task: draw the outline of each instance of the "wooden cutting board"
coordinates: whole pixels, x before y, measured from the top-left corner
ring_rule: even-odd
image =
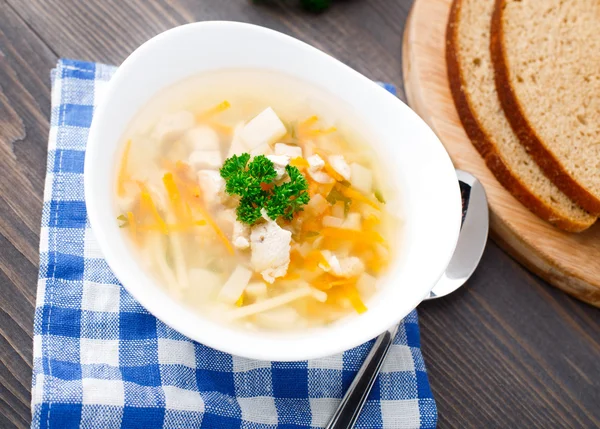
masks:
[[[504,189],[489,170],[467,136],[458,117],[451,94],[446,70],[445,51],[445,32],[452,0],[416,0],[406,25],[403,43],[403,68],[405,88],[409,104],[434,130],[448,151],[456,167],[472,173],[483,183],[489,200],[491,233],[494,240],[521,263],[553,285],[576,297],[600,308],[600,221],[586,231],[578,234],[563,232],[538,218],[530,212]]]

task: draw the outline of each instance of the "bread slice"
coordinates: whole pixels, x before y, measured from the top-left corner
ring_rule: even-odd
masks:
[[[594,224],[595,218],[576,205],[548,179],[519,142],[503,112],[496,91],[490,51],[490,42],[491,20],[494,4],[491,0],[454,0],[447,28],[447,48],[446,53],[449,79],[452,94],[461,120],[468,135],[490,169],[505,188],[530,210],[543,219],[563,229],[570,231],[581,231]]]
[[[600,0],[496,0],[492,26],[492,57],[496,75],[496,84],[502,106],[507,117],[522,143],[545,173],[563,192],[592,214],[600,216]]]

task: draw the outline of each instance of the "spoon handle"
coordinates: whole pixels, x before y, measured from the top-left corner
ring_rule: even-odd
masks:
[[[377,337],[377,339],[343,398],[338,408],[326,428],[327,429],[351,429],[354,425],[364,405],[397,332],[400,325],[396,325]]]

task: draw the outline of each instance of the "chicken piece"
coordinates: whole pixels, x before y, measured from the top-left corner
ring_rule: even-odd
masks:
[[[349,165],[346,161],[343,155],[332,155],[327,158],[332,168],[341,176],[346,180],[349,181],[351,176],[351,169]]]
[[[350,166],[351,170],[351,177],[350,181],[353,187],[365,194],[370,195],[372,192],[373,177],[372,172],[368,169],[361,165],[353,162]]]
[[[225,193],[225,181],[220,175],[219,171],[215,170],[199,170],[197,175],[204,203],[208,208],[223,201],[227,196]]]
[[[223,160],[221,154],[219,150],[196,150],[189,155],[188,161],[191,166],[196,170],[203,169],[218,169],[223,165]]]
[[[277,174],[275,180],[282,180],[287,173],[285,167],[290,163],[290,157],[286,155],[268,155],[267,158],[273,162],[276,173]]]
[[[277,277],[281,277],[285,275],[289,266],[290,260],[290,252],[291,232],[283,229],[274,221],[268,220],[252,227],[251,232],[250,241],[252,253],[251,258],[251,264],[254,270],[262,275],[264,280],[269,283],[273,283]]]
[[[223,210],[219,210],[215,217],[215,220],[218,226],[220,227],[224,234],[230,237],[233,237],[233,233],[237,215],[235,209],[227,209]]]
[[[325,164],[324,160],[317,154],[314,155],[310,156],[307,160],[309,164],[308,173],[314,181],[324,184],[332,183],[334,180],[327,173],[322,170]]]
[[[155,126],[152,135],[156,139],[162,144],[171,143],[182,136],[186,131],[193,127],[195,120],[194,115],[190,112],[185,110],[166,115],[161,118]]]
[[[219,141],[219,137],[215,130],[206,125],[199,125],[187,131],[183,137],[183,141],[190,151],[218,151],[220,147]]]
[[[250,235],[250,228],[247,224],[243,223],[236,219],[235,219],[233,224],[232,239],[233,246],[237,248],[242,250],[246,249],[250,247],[250,241],[249,243]]]
[[[329,272],[336,277],[347,278],[356,277],[360,275],[365,271],[365,267],[362,261],[356,257],[343,257],[339,258],[329,251],[325,250],[321,252],[329,264],[329,268],[320,263],[320,266],[324,271]]]
[[[282,137],[288,132],[285,126],[271,107],[268,107],[245,125],[240,135],[245,144],[249,149],[253,149],[262,144],[270,144]]]
[[[276,143],[274,146],[274,151],[275,155],[288,155],[291,159],[303,156],[302,148],[298,146],[295,146],[282,143]]]

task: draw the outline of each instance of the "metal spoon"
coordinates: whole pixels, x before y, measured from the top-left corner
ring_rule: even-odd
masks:
[[[480,261],[488,237],[488,214],[487,199],[482,185],[473,175],[460,170],[456,170],[461,190],[463,209],[462,225],[457,245],[451,260],[444,274],[424,300],[435,299],[452,293],[464,284],[472,274]],[[328,425],[325,429],[349,429],[353,428],[400,326],[396,324],[378,337]]]

